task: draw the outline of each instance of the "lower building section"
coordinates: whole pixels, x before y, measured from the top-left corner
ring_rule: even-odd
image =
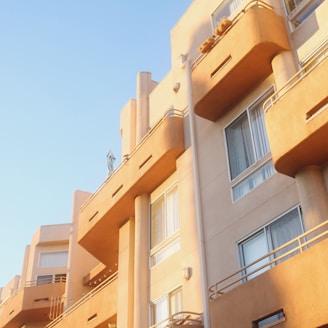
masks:
[[[328,306],[328,300],[326,296],[328,292],[328,283],[326,278],[328,274],[327,258],[328,254],[328,239],[322,240],[328,231],[322,231],[323,225],[317,230],[318,234],[314,237],[309,234],[303,238],[303,251],[246,282],[227,292],[217,291],[211,294],[213,299],[210,301],[211,327],[225,328],[246,327],[270,327],[279,323],[279,327],[285,328],[306,327],[326,327],[328,323],[328,315],[326,310]],[[312,238],[311,243],[308,238]]]

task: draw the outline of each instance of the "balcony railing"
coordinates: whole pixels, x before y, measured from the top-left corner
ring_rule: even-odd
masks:
[[[270,97],[264,102],[263,107],[265,112],[271,109],[274,105],[276,103],[289,91],[293,88],[305,78],[318,66],[325,61],[328,57],[328,44],[323,47],[323,49],[315,56],[294,75],[278,90]]]
[[[209,299],[213,300],[222,295],[229,289],[233,288],[236,285],[246,281],[250,276],[260,272],[262,269],[269,269],[273,266],[276,265],[289,258],[304,251],[315,244],[327,238],[328,236],[328,220],[324,222],[293,239],[256,260],[220,281],[209,287]],[[260,263],[264,260],[269,260],[264,264],[249,272],[246,270],[251,268],[253,266]],[[281,253],[282,251],[295,243],[298,245],[282,254]]]
[[[190,312],[182,311],[184,312],[179,312],[151,326],[150,328],[171,328],[187,326],[190,327],[202,327],[203,325],[203,320],[202,313]]]
[[[109,180],[113,179],[115,175],[119,172],[126,162],[127,160],[131,159],[134,155],[150,137],[163,123],[166,119],[174,117],[178,117],[183,118],[184,116],[184,112],[176,109],[168,109],[161,118],[148,132],[131,152],[130,154],[125,156],[122,161],[119,165],[114,171],[97,189],[87,200],[81,207],[81,212],[88,205],[97,194],[100,190],[101,191],[108,181]]]
[[[262,1],[251,1],[229,22],[222,21],[216,32],[217,36],[210,37],[200,46],[200,51],[205,53],[201,54],[192,65],[192,88],[194,105],[196,114],[211,121],[215,121],[227,112],[252,89],[272,73],[271,59],[281,52],[290,49],[286,27],[282,17],[270,6]]]
[[[0,309],[12,299],[24,289],[26,288],[39,286],[44,285],[52,284],[57,283],[65,283],[66,281],[66,276],[59,276],[61,277],[48,278],[44,280],[40,281],[40,280],[27,281],[21,285],[7,298],[0,304]]]
[[[116,272],[105,280],[95,288],[93,289],[70,307],[67,309],[60,315],[54,320],[47,325],[46,328],[50,328],[54,327],[59,323],[66,317],[87,302],[105,288],[109,285],[113,283],[118,277],[118,273]]]

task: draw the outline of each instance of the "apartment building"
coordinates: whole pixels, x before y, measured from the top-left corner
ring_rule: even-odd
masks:
[[[189,104],[189,112],[195,112],[195,156],[192,161],[198,168],[198,190],[201,201],[200,221],[202,225],[205,258],[204,287],[208,286],[208,302],[204,307],[208,315],[207,325],[217,327],[328,327],[326,294],[328,286],[325,277],[327,273],[327,241],[324,237],[327,229],[328,151],[328,119],[327,102],[328,96],[327,43],[328,29],[326,17],[328,10],[328,1],[237,1],[195,1],[172,32],[172,52],[176,59],[181,52],[189,58],[185,68],[190,79],[192,97]],[[202,54],[194,56],[195,45]]]
[[[328,282],[327,250],[328,188],[328,145],[327,76],[328,2],[323,0],[271,0],[263,1],[229,0],[195,0],[171,31],[171,69],[161,82],[154,81],[150,72],[140,72],[136,80],[136,96],[128,101],[121,111],[122,158],[120,164],[92,194],[81,191],[74,192],[72,220],[66,246],[68,253],[66,269],[25,273],[25,279],[40,280],[39,276],[66,274],[66,285],[60,299],[61,309],[50,322],[43,321],[47,328],[76,327],[158,328],[163,327],[275,327],[290,328],[328,327],[327,302]],[[40,327],[34,323],[28,325],[23,321],[0,327]]]
[[[62,312],[63,308],[67,270],[68,253],[68,249],[70,229],[70,224],[59,224],[55,225],[42,226],[36,231],[32,237],[31,244],[26,247],[24,259],[22,267],[22,272],[20,276],[16,276],[1,290],[0,317],[0,327],[4,328],[19,327],[34,328],[43,327]]]

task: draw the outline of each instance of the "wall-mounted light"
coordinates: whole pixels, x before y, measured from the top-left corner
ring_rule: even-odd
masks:
[[[185,280],[189,280],[191,278],[192,274],[192,268],[190,267],[184,267],[183,270],[183,277]]]
[[[176,93],[179,91],[180,87],[180,83],[178,82],[176,83],[175,83],[173,87],[173,91]]]

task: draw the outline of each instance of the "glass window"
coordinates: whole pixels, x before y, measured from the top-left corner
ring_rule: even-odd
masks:
[[[270,152],[269,144],[265,127],[263,107],[262,107],[265,100],[274,92],[271,88],[270,91],[266,92],[259,100],[253,104],[227,127],[225,131],[230,173],[231,180],[235,178],[243,172],[249,167]]]
[[[47,284],[51,284],[53,281],[53,275],[39,275],[41,276],[37,276],[37,285]]]
[[[242,266],[246,266],[259,259],[273,250],[283,245],[298,236],[304,232],[301,215],[300,207],[296,207],[283,215],[271,223],[265,226],[256,233],[239,244],[240,253]],[[269,258],[267,256],[266,258],[252,265],[245,270],[246,275],[250,273],[269,262]],[[297,244],[296,242],[275,253],[275,258],[294,248]],[[247,279],[250,279],[269,269],[269,265],[250,275]],[[280,260],[280,262],[286,259],[294,254],[291,254]]]
[[[288,13],[290,17],[290,19],[294,24],[295,27],[302,23],[318,6],[324,2],[324,0],[285,0],[285,6]]]
[[[42,268],[50,267],[54,267],[67,266],[68,258],[68,251],[60,251],[56,252],[52,252],[40,253],[39,263],[39,267],[44,267]]]
[[[166,254],[171,254],[180,244],[175,243],[175,247],[168,247],[167,241],[178,232],[179,228],[178,200],[177,186],[175,186],[165,192],[156,200],[151,204],[151,239],[151,249],[161,247],[165,249],[159,257],[160,258],[166,258]]]
[[[229,18],[237,9],[244,1],[245,0],[224,0],[220,5],[214,12],[212,15],[212,19],[213,29],[214,30],[220,21],[223,17]]]
[[[240,182],[232,187],[233,200],[235,201],[241,198],[259,185],[270,177],[275,173],[275,169],[271,160],[270,161],[266,163],[253,172]]]
[[[182,311],[182,289],[178,288],[162,297],[156,301],[152,302],[152,306],[153,324],[164,322],[156,327],[160,328],[163,327],[167,327],[168,322],[166,320],[171,316],[177,313]]]

